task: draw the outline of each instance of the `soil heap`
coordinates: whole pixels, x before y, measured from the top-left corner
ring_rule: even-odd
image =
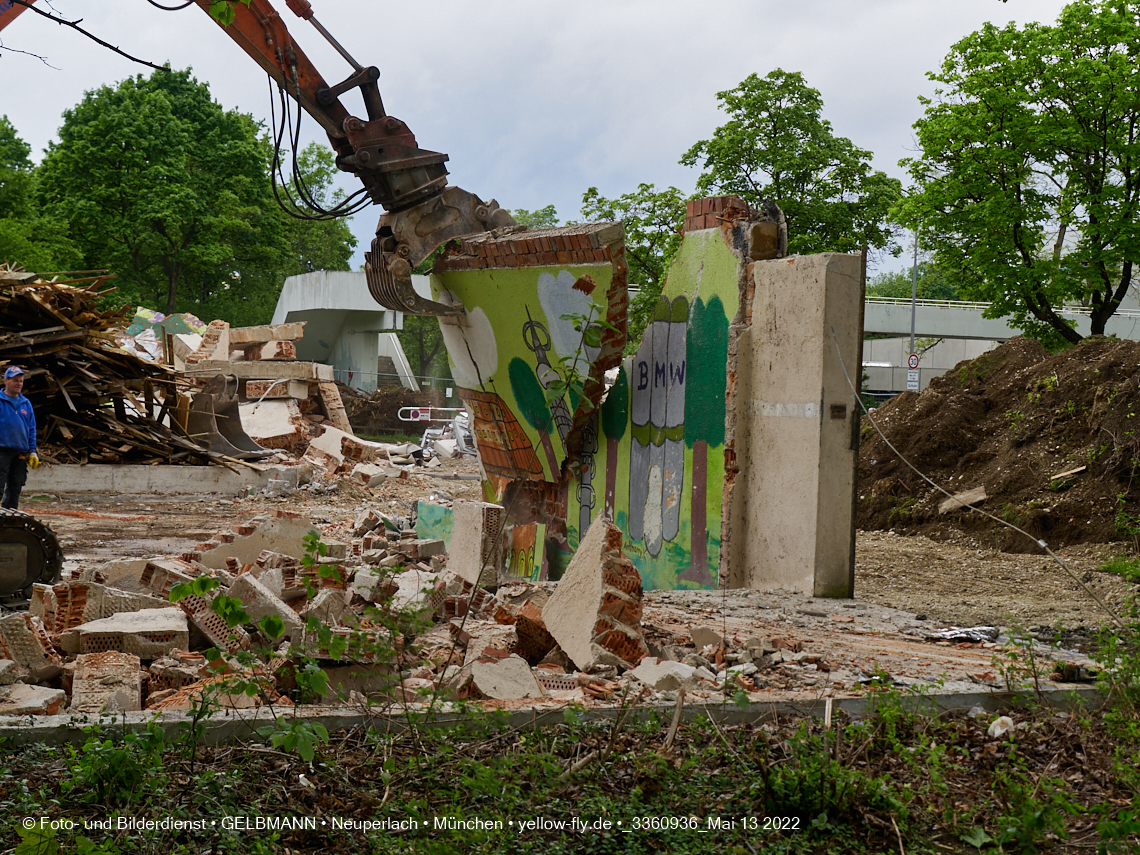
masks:
[[[1140,424],[1140,343],[1097,337],[1054,355],[1034,341],[1019,336],[935,379],[923,393],[903,392],[869,415],[893,446],[917,468],[952,494],[985,487],[985,510],[1021,527],[1051,547],[1125,540],[1135,546],[1140,530],[1140,479],[1136,479]],[[1040,552],[1040,548],[1023,536],[965,508],[939,514],[938,509],[945,496],[925,482],[893,453],[864,415],[860,438],[857,525],[863,530],[888,529],[943,540],[959,529],[1008,552]]]

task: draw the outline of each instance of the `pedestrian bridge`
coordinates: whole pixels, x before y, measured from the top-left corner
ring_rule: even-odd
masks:
[[[976,302],[932,300],[917,300],[915,311],[915,336],[927,337],[1003,341],[1021,334],[1004,319],[988,319],[981,316],[991,303]],[[911,335],[911,300],[904,298],[868,297],[865,302],[864,334]],[[1105,335],[1114,335],[1121,339],[1140,340],[1140,308],[1126,308],[1117,311],[1106,324]],[[1085,337],[1090,333],[1090,309],[1079,306],[1061,308],[1058,313],[1061,317],[1076,320],[1076,331]]]

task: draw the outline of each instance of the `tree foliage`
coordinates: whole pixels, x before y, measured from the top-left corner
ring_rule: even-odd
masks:
[[[248,115],[223,110],[188,70],[140,76],[87,93],[80,104],[65,112],[58,143],[51,144],[41,167],[41,193],[46,203],[70,222],[72,234],[90,267],[109,267],[117,273],[123,297],[167,311],[188,310],[214,317],[213,304],[253,300],[255,306],[272,297],[275,263],[285,251],[280,217],[275,213],[267,178],[267,148],[258,138],[256,125]]]
[[[438,319],[432,316],[422,316],[406,314],[403,317],[403,328],[397,334],[402,348],[413,370],[417,377],[450,377],[450,372]],[[380,382],[399,382],[393,378],[380,378]]]
[[[544,229],[557,227],[559,223],[555,205],[551,204],[542,208],[531,211],[526,209],[513,209],[511,213],[517,224],[527,226],[532,229]]]
[[[895,213],[900,222],[919,229],[924,246],[934,248],[936,265],[948,272],[971,298],[992,301],[989,317],[1011,317],[1013,324],[1053,345],[1082,338],[1056,311],[1065,303],[1080,302],[1091,309],[1092,332],[1099,335],[1129,289],[1140,250],[1140,97],[1140,29],[1135,4],[1124,0],[1079,0],[1066,7],[1055,25],[1032,23],[1023,28],[986,26],[957,43],[932,78],[940,87],[915,126],[922,156],[902,161],[916,182],[916,190],[900,203]]]
[[[31,149],[19,135],[7,117],[0,118],[0,263],[8,262],[21,265],[32,271],[56,271],[69,267],[78,262],[78,256],[74,247],[67,238],[66,224],[43,214],[36,201],[36,178],[34,166],[30,159]]]
[[[917,269],[917,299],[934,300],[962,300],[965,296],[945,272],[928,262],[920,262]],[[884,272],[870,278],[867,283],[867,296],[890,298],[911,298],[914,283],[912,269],[902,271]]]
[[[664,284],[668,266],[681,244],[680,230],[684,223],[686,200],[681,191],[674,187],[658,191],[653,184],[641,183],[636,191],[611,199],[604,198],[594,186],[583,194],[581,213],[585,221],[621,221],[625,229],[626,260],[629,268],[629,283],[638,287],[637,295],[631,301],[628,314],[629,331],[626,350],[628,354],[635,352]]]
[[[778,204],[787,218],[790,253],[857,252],[865,245],[872,250],[895,250],[887,213],[902,191],[900,182],[870,167],[871,152],[857,147],[847,138],[835,136],[830,123],[822,118],[823,101],[819,91],[808,86],[800,73],[777,69],[762,78],[753,73],[736,88],[716,94],[730,121],[716,129],[711,139],[697,142],[681,159],[681,164],[704,169],[697,183],[698,195],[737,195],[752,206],[768,199]]]

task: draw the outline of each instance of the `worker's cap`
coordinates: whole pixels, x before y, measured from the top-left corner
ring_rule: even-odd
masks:
[[[12,378],[18,376],[24,375],[24,370],[17,366],[10,366],[5,370],[4,375],[5,379]]]

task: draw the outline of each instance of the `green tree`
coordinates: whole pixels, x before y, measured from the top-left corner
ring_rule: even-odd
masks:
[[[51,144],[41,168],[41,199],[67,221],[88,267],[106,267],[118,274],[121,298],[171,311],[189,310],[211,318],[216,307],[245,308],[251,316],[273,310],[285,248],[282,222],[269,189],[266,145],[258,137],[258,128],[248,115],[223,110],[210,96],[208,87],[195,80],[189,71],[160,71],[89,92],[76,107],[65,112],[58,143]]]
[[[966,298],[961,291],[941,269],[927,262],[920,262],[917,271],[917,299],[936,300],[962,300]],[[912,269],[881,273],[869,278],[867,285],[867,296],[889,298],[912,298],[913,283]]]
[[[833,133],[831,124],[821,117],[823,102],[819,91],[808,86],[800,73],[777,69],[762,78],[753,73],[736,88],[716,94],[730,120],[715,130],[712,139],[697,142],[681,159],[681,164],[704,169],[697,183],[698,195],[734,194],[755,207],[767,199],[779,205],[787,220],[790,253],[857,252],[865,245],[874,250],[896,249],[886,214],[901,193],[901,182],[869,167],[872,153]]]
[[[987,317],[1010,317],[1014,325],[1054,346],[1082,338],[1056,310],[1068,302],[1080,302],[1091,309],[1091,333],[1100,335],[1132,283],[1134,264],[1140,254],[1140,98],[1140,25],[1135,4],[1121,0],[1079,0],[1066,6],[1056,24],[986,26],[957,43],[931,79],[940,85],[915,127],[922,156],[902,161],[915,180],[915,190],[899,203],[894,214],[902,224],[919,229],[923,245],[934,250],[934,262],[956,280],[969,297],[992,302]]]
[[[629,355],[635,353],[663,287],[668,267],[681,242],[680,230],[684,222],[686,201],[681,191],[673,186],[659,192],[653,184],[641,183],[635,192],[628,193],[611,200],[602,196],[596,187],[589,188],[583,195],[581,213],[586,221],[622,221],[625,231],[626,259],[629,269],[629,282],[639,289],[630,304],[628,315],[629,330],[625,352]]]
[[[321,270],[334,270],[347,271],[351,269],[350,261],[358,242],[344,218],[321,220],[298,219],[283,212],[284,218],[284,237],[290,252],[284,260],[284,275],[288,276]],[[313,201],[326,210],[333,207],[345,197],[343,191],[334,188],[334,180],[338,173],[333,152],[327,145],[311,142],[300,151],[297,158],[297,170]]]
[[[21,265],[32,271],[48,271],[59,270],[78,262],[78,253],[67,238],[66,223],[42,214],[36,201],[36,175],[30,156],[31,149],[19,136],[6,115],[0,118],[0,263],[8,262]]]
[[[527,226],[532,229],[545,229],[557,227],[559,222],[555,206],[551,204],[532,211],[524,209],[513,209],[511,213],[517,224]]]
[[[405,314],[403,318],[403,329],[397,333],[402,348],[416,375],[420,377],[448,377],[449,373],[443,339],[438,320],[436,317]],[[399,382],[389,377],[385,382]]]

